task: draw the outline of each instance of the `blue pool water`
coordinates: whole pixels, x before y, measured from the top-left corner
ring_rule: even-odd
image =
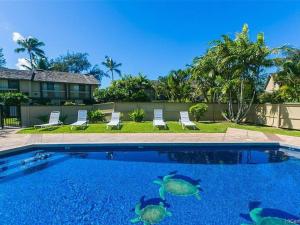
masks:
[[[264,216],[272,216],[287,219],[300,224],[300,160],[288,154],[285,148],[275,145],[234,146],[230,145],[207,146],[195,145],[174,145],[148,146],[120,145],[118,146],[97,146],[93,147],[79,146],[67,147],[36,147],[28,150],[22,154],[10,154],[0,156],[0,225],[9,225],[83,224],[124,225],[132,224],[130,220],[137,217],[134,211],[135,205],[141,201],[141,208],[151,205],[157,205],[162,201],[164,207],[173,215],[164,217],[158,224],[165,225],[233,225],[252,223],[248,211],[257,207],[262,207]],[[165,193],[165,200],[160,199],[159,184],[152,183],[156,179],[160,179],[169,174],[173,174],[173,179],[183,180],[194,186],[200,184],[199,192],[201,201],[194,196],[177,196],[170,193]]]

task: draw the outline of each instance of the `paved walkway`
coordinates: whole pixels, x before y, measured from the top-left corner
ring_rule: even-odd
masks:
[[[25,134],[16,134],[17,130],[0,130],[0,151],[32,144],[40,144],[81,143],[190,143],[213,142],[279,142],[283,144],[293,145],[300,147],[300,137],[295,137],[271,134],[265,134],[261,132],[244,130],[240,129],[229,128],[226,133],[125,133],[103,134],[99,133],[95,134]]]

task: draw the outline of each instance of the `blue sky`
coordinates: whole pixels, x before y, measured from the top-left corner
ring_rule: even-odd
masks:
[[[243,23],[249,23],[250,31],[254,38],[257,32],[264,32],[267,44],[273,48],[288,43],[300,48],[300,2],[295,0],[269,1],[233,1],[158,1],[129,1],[25,1],[0,1],[0,45],[3,49],[7,62],[7,67],[16,68],[17,59],[27,55],[13,53],[17,45],[12,40],[12,33],[17,32],[26,37],[30,35],[42,40],[46,45],[44,49],[48,57],[53,58],[70,51],[79,52],[88,52],[91,63],[100,64],[106,55],[110,56],[117,61],[123,63],[121,70],[126,74],[136,74],[140,72],[153,79],[160,75],[166,75],[170,70],[182,68],[187,64],[191,62],[194,57],[202,54],[208,46],[209,41],[219,38],[223,34],[234,34],[241,29]],[[103,82],[104,87],[110,82],[105,78]]]

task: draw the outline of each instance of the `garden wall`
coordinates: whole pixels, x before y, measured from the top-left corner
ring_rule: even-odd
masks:
[[[123,116],[122,120],[129,120],[128,114],[135,109],[139,108],[145,110],[146,114],[145,120],[153,120],[153,111],[155,108],[159,108],[163,109],[165,120],[176,121],[179,119],[179,112],[188,110],[192,103],[179,103],[157,102],[145,103],[147,102],[124,102],[120,103],[106,103],[87,106],[21,106],[22,126],[31,126],[35,124],[40,124],[41,122],[38,117],[50,114],[51,111],[60,111],[62,115],[67,117],[65,123],[71,123],[77,120],[77,110],[82,109],[91,110],[98,109],[102,110],[106,115],[108,120],[112,111],[121,112]],[[247,116],[246,121],[251,123],[291,129],[300,129],[300,104],[264,104],[260,105],[254,105]],[[224,120],[221,113],[227,107],[226,105],[212,104],[208,104],[208,110],[204,115],[202,119],[204,121],[220,121]]]
[[[129,118],[128,114],[134,110],[139,108],[144,110],[146,114],[145,120],[153,120],[153,115],[154,109],[163,109],[163,113],[164,117],[165,120],[178,121],[180,116],[179,113],[181,111],[188,111],[190,106],[194,104],[192,103],[182,103],[160,102],[153,102],[149,103],[141,102],[131,102],[129,103],[125,102],[123,103],[115,103],[115,106],[114,110],[118,112],[122,112],[124,121],[125,120],[129,120]],[[225,105],[211,104],[208,104],[208,110],[204,115],[202,119],[204,121],[215,121],[222,120],[224,119],[221,114],[222,109],[227,106]]]
[[[77,106],[21,106],[21,117],[22,125],[23,127],[32,126],[36,124],[40,124],[43,122],[38,118],[41,116],[50,115],[51,110],[52,111],[60,111],[61,115],[66,117],[65,123],[68,124],[75,122],[77,119],[77,114],[78,110],[83,109],[90,110],[99,109],[103,111],[106,115],[108,119],[110,115],[113,110],[114,106],[114,103],[106,103],[104,104],[89,105]]]
[[[256,124],[260,124],[270,126],[283,128],[294,129],[300,130],[300,104],[261,104],[259,105],[255,105],[250,111],[247,117],[247,122],[253,123]]]

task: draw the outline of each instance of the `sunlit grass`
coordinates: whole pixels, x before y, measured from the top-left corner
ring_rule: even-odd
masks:
[[[106,129],[106,123],[98,124],[90,124],[87,128],[83,129],[84,128],[71,129],[70,125],[65,125],[57,127],[51,128],[40,128],[42,129],[28,128],[23,129],[18,133],[222,133],[226,132],[227,125],[223,123],[197,123],[198,129],[187,129],[189,128],[182,129],[181,125],[177,122],[171,121],[173,122],[167,122],[167,129],[161,128],[154,128],[151,121],[148,121],[139,123],[135,122],[123,122],[120,129],[115,129],[117,128],[112,129],[110,128]]]
[[[122,123],[121,129],[106,129],[106,123],[96,124],[90,124],[86,129],[79,128],[71,129],[70,125],[65,125],[57,127],[36,129],[32,127],[23,129],[18,133],[29,134],[56,133],[225,133],[228,128],[236,128],[262,132],[266,133],[287,135],[294,136],[300,136],[300,131],[282,129],[270,127],[253,125],[244,124],[243,125],[225,122],[204,122],[196,123],[198,129],[195,130],[191,129],[182,129],[181,125],[177,122],[171,121],[167,123],[168,127],[165,129],[154,128],[152,125],[152,121],[148,121],[139,123],[135,122],[129,122],[127,121]]]

